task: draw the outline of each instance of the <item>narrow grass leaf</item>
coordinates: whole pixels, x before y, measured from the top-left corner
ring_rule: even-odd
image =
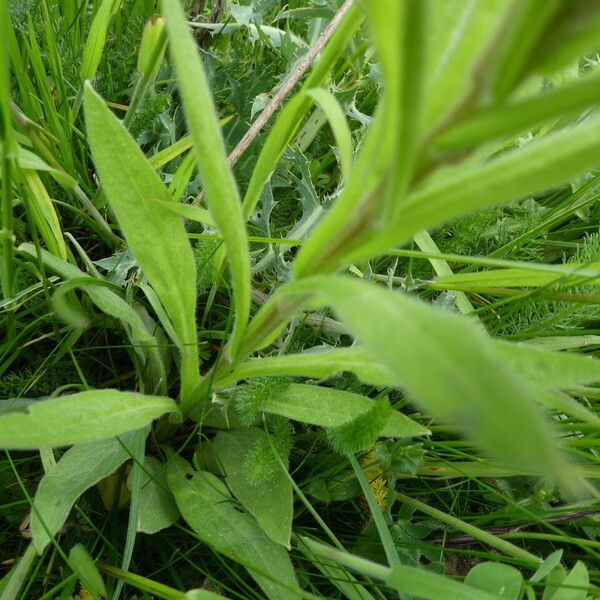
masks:
[[[200,381],[195,314],[196,304],[196,270],[192,250],[188,240],[185,228],[179,216],[158,204],[153,200],[171,201],[169,193],[128,132],[89,85],[85,87],[85,108],[87,129],[93,157],[100,179],[129,247],[161,301],[185,349],[181,364],[181,401],[184,412],[189,410],[194,400],[191,394]]]
[[[218,433],[212,444],[215,455],[225,472],[227,485],[243,506],[256,520],[265,533],[274,541],[289,548],[293,514],[293,497],[292,488],[288,475],[281,470],[265,481],[257,482],[249,482],[245,472],[243,459],[259,444],[268,444],[267,433],[263,430],[255,428],[248,428]]]
[[[29,449],[64,446],[109,438],[142,427],[166,413],[178,411],[177,406],[170,398],[106,389],[81,392],[40,401],[30,405],[23,411],[6,414],[0,418],[0,448]]]
[[[528,288],[545,287],[554,284],[559,284],[564,287],[600,281],[600,263],[577,264],[570,263],[562,265],[551,265],[552,271],[545,269],[546,265],[538,265],[539,271],[533,263],[531,269],[515,268],[510,268],[485,271],[458,273],[438,276],[429,286],[434,289],[447,289],[467,291],[478,291],[491,290],[499,288]]]
[[[66,520],[73,505],[84,492],[99,481],[112,473],[130,457],[128,446],[131,441],[131,435],[124,435],[120,439],[114,438],[77,445],[71,448],[63,455],[50,472],[43,477],[36,492],[31,522],[33,541],[38,552],[41,553],[50,541],[50,537],[58,532]]]
[[[121,0],[103,0],[98,9],[92,22],[86,44],[83,53],[82,64],[80,72],[80,76],[82,80],[90,80],[95,77],[102,55],[106,41],[109,24],[112,17],[118,8]]]
[[[236,509],[233,499],[226,487],[217,477],[207,472],[198,472],[191,468],[187,462],[176,455],[171,456],[167,473],[169,485],[174,495],[181,514],[199,538],[217,551],[243,564],[271,600],[281,600],[296,599],[300,597],[294,590],[297,586],[293,567],[285,548],[271,540],[262,530],[253,517]]]
[[[275,414],[306,423],[328,428],[344,425],[355,420],[368,413],[375,406],[375,401],[367,397],[357,394],[319,386],[304,384],[292,384],[275,396],[267,399],[261,408],[264,412]],[[379,434],[383,437],[410,437],[430,434],[428,430],[408,417],[396,411],[392,411]]]
[[[156,337],[151,333],[140,315],[122,298],[115,292],[107,287],[100,285],[93,285],[94,279],[73,265],[51,254],[43,249],[36,250],[35,246],[30,243],[23,243],[16,249],[19,253],[34,261],[38,260],[38,251],[45,268],[67,281],[76,279],[80,282],[78,287],[86,292],[94,304],[103,312],[121,322],[134,346],[138,346],[143,358],[146,350],[158,377],[162,376],[163,370],[163,362],[161,358]],[[90,280],[90,285],[84,284],[86,280]]]
[[[340,153],[340,163],[344,181],[348,179],[352,167],[353,153],[351,133],[343,111],[339,103],[335,97],[330,91],[323,88],[316,88],[307,91],[307,95],[312,98],[325,114],[328,120]]]
[[[193,148],[202,178],[209,209],[216,225],[223,236],[230,267],[233,286],[235,319],[229,347],[232,357],[236,355],[238,345],[247,323],[250,309],[250,264],[248,242],[239,194],[228,160],[212,97],[202,63],[191,33],[187,25],[184,13],[178,0],[164,0],[163,5],[166,18],[171,52],[177,70],[179,87],[193,144]]]

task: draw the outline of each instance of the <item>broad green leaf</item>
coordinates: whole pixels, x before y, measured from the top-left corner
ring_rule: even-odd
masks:
[[[69,565],[92,595],[96,597],[100,596],[107,597],[107,592],[104,582],[96,566],[94,561],[89,554],[86,549],[82,544],[77,544],[71,548],[69,555]]]
[[[527,131],[548,120],[574,116],[579,112],[600,102],[600,76],[591,75],[524,100],[511,101],[500,106],[482,109],[441,134],[435,141],[435,147],[441,150],[461,150],[492,139]]]
[[[253,517],[237,510],[225,485],[215,476],[207,472],[198,472],[191,468],[187,462],[176,455],[169,460],[167,473],[169,485],[174,495],[181,514],[199,538],[217,551],[243,564],[268,596],[274,600],[296,599],[301,597],[294,591],[297,587],[293,566],[284,547],[272,541],[262,530]]]
[[[6,414],[0,418],[0,448],[31,449],[62,446],[109,438],[140,428],[166,413],[178,411],[177,406],[170,398],[106,389],[81,392],[40,401],[30,405],[23,411]]]
[[[82,80],[92,80],[95,76],[101,59],[107,36],[107,31],[112,17],[118,9],[121,0],[103,0],[92,22],[86,44],[83,53],[82,64],[80,74]]]
[[[488,561],[480,563],[471,569],[464,580],[465,584],[477,589],[494,594],[502,598],[506,598],[512,600],[520,600],[523,583],[523,577],[517,569],[511,566],[501,563]]]
[[[424,86],[426,33],[428,22],[428,3],[421,0],[381,0],[365,4],[371,24],[371,35],[382,67],[384,82],[384,96],[382,103],[387,127],[393,132],[394,140],[391,156],[380,155],[380,160],[391,160],[391,169],[389,187],[390,193],[386,194],[383,218],[386,219],[397,212],[399,203],[411,179],[417,153],[416,149],[421,131],[422,109],[423,105],[422,92]]]
[[[385,584],[403,594],[409,594],[425,600],[500,600],[501,596],[457,582],[447,577],[419,568],[401,565],[397,565],[392,568]]]
[[[130,457],[128,446],[132,440],[132,435],[125,435],[120,438],[114,438],[77,445],[71,448],[63,455],[50,472],[43,477],[36,492],[32,513],[31,528],[34,545],[40,554],[50,541],[50,536],[54,536],[65,522],[72,507],[79,497],[89,488],[112,473]]]
[[[366,414],[373,408],[375,401],[367,397],[352,393],[319,386],[303,384],[291,384],[282,392],[268,399],[260,408],[265,412],[280,415],[291,419],[323,427],[335,427],[347,424]],[[381,437],[410,437],[430,434],[427,429],[403,414],[393,410],[381,432]]]
[[[344,181],[348,179],[352,166],[353,154],[351,133],[343,111],[339,103],[335,97],[330,91],[323,88],[316,88],[307,91],[307,95],[311,97],[325,114],[328,120],[340,153],[340,161]]]
[[[493,49],[485,58],[479,68],[487,68],[485,73],[480,73],[480,77],[486,78],[485,100],[503,101],[526,76],[531,55],[535,52],[538,42],[543,43],[545,34],[551,25],[553,19],[557,17],[563,4],[562,0],[547,0],[541,4],[538,0],[517,0],[512,2],[507,18],[503,24],[501,34],[492,40],[491,45]],[[491,61],[488,55],[492,54]]]
[[[180,516],[176,503],[168,486],[166,470],[166,465],[161,464],[159,460],[152,456],[146,456],[144,460],[137,531],[148,534],[154,534],[174,524]]]
[[[588,593],[590,584],[588,570],[583,562],[577,561],[575,565],[557,587],[553,586],[550,578],[547,583],[547,587],[544,594],[544,600],[584,600],[588,597]]]
[[[176,331],[186,350],[182,356],[181,373],[181,397],[184,412],[188,411],[193,403],[192,392],[200,380],[195,316],[196,300],[196,269],[192,252],[184,226],[179,216],[157,204],[154,199],[170,201],[170,195],[151,166],[125,128],[88,84],[85,86],[85,109],[87,130],[92,153],[102,186],[110,202],[129,247],[161,301]]]
[[[239,194],[228,160],[212,97],[205,72],[179,0],[164,0],[163,7],[166,19],[171,52],[177,71],[179,88],[193,144],[193,148],[202,178],[209,209],[216,225],[223,236],[231,272],[233,287],[233,301],[235,312],[235,321],[229,344],[232,357],[236,356],[238,344],[246,326],[250,309],[250,264],[248,242]]]
[[[559,453],[551,430],[530,399],[530,389],[519,380],[518,373],[505,362],[490,339],[475,322],[432,306],[400,293],[396,293],[363,281],[339,277],[314,277],[282,288],[279,297],[286,296],[288,303],[296,295],[305,305],[310,294],[321,301],[332,306],[340,319],[346,323],[362,345],[397,378],[396,385],[402,388],[433,416],[453,425],[477,442],[486,453],[513,467],[533,473],[554,473],[566,487],[575,484],[576,478]],[[275,298],[262,309],[266,315],[278,304]],[[281,402],[281,411],[289,412],[285,402]],[[294,392],[293,385],[282,396]],[[364,314],[368,306],[368,319]]]
[[[267,442],[267,434],[264,430],[253,428],[218,433],[212,444],[215,455],[225,472],[227,485],[248,512],[253,515],[265,533],[274,541],[289,548],[293,513],[293,499],[292,486],[288,476],[284,471],[279,471],[268,480],[255,483],[249,481],[244,471],[244,461],[240,459],[246,456],[257,444]]]

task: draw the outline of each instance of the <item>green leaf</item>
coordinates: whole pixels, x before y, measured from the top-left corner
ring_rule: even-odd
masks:
[[[330,444],[335,451],[345,454],[350,455],[363,451],[373,447],[389,419],[391,414],[391,407],[386,397],[382,397],[375,400],[369,410],[349,422],[330,428],[327,432],[327,437]]]
[[[86,44],[83,53],[82,64],[80,74],[82,80],[90,80],[95,77],[101,58],[106,41],[108,27],[112,17],[118,9],[121,0],[103,0],[92,22]]]
[[[583,77],[573,82],[524,100],[515,100],[499,106],[480,110],[440,135],[435,142],[435,148],[442,150],[461,150],[503,136],[525,132],[546,121],[575,115],[579,112],[600,102],[600,77],[593,75]]]
[[[240,380],[260,376],[299,376],[320,379],[329,377],[344,372],[354,373],[362,382],[377,385],[391,385],[394,379],[387,368],[373,360],[373,356],[357,345],[347,348],[335,348],[319,347],[308,349],[301,353],[250,359],[242,363],[231,373],[215,381],[215,387],[226,386]]]
[[[572,569],[560,583],[558,587],[554,587],[549,578],[544,595],[544,600],[584,600],[588,597],[588,593],[590,584],[588,570],[583,562],[577,561],[575,565]]]
[[[43,477],[36,492],[31,521],[31,530],[34,544],[40,554],[50,541],[50,537],[55,535],[65,522],[72,507],[79,497],[89,488],[112,473],[130,457],[128,446],[133,438],[130,434],[119,438],[115,438],[78,445],[71,448],[63,455],[50,472]]]
[[[179,216],[155,203],[154,199],[170,201],[170,195],[151,166],[125,128],[88,84],[85,89],[85,115],[90,147],[102,185],[128,244],[132,252],[161,301],[178,335],[187,350],[182,354],[181,375],[181,394],[183,411],[187,412],[193,403],[192,392],[200,380],[195,316],[196,300],[196,270],[192,251],[185,228]]]
[[[409,594],[427,600],[499,600],[501,596],[459,583],[449,578],[423,569],[401,565],[395,565],[386,581],[386,585],[393,588],[403,594]]]
[[[348,179],[352,166],[353,154],[351,133],[343,111],[339,103],[335,97],[330,91],[323,88],[317,88],[306,91],[307,95],[312,98],[325,114],[328,120],[340,153],[340,162],[344,181]]]
[[[140,428],[166,413],[177,411],[177,405],[170,398],[106,389],[87,391],[40,401],[30,405],[24,411],[6,414],[0,418],[0,448],[33,449],[62,446],[109,438]]]
[[[152,456],[145,456],[142,479],[137,531],[148,534],[153,534],[171,526],[178,520],[180,514],[172,494],[169,489],[167,480],[166,465],[161,464],[159,460]]]
[[[231,271],[234,294],[235,321],[229,344],[231,355],[235,357],[238,345],[247,323],[250,309],[250,266],[248,242],[239,194],[228,160],[212,97],[202,63],[179,0],[164,0],[163,7],[166,19],[171,52],[177,71],[179,88],[193,144],[193,148],[200,171],[210,212],[219,230],[223,236]]]
[[[240,459],[247,456],[258,444],[268,443],[268,435],[264,430],[253,428],[235,430],[231,432],[219,432],[211,445],[225,472],[227,484],[246,510],[253,515],[265,533],[274,541],[289,548],[293,513],[293,496],[291,483],[287,474],[281,469],[269,479],[255,483],[249,481],[243,468],[244,462]]]
[[[138,346],[143,358],[146,351],[151,359],[151,366],[156,371],[154,379],[164,378],[164,368],[156,337],[151,334],[142,318],[127,302],[111,289],[102,285],[94,285],[96,280],[73,265],[53,255],[47,251],[36,247],[30,243],[23,243],[16,250],[33,261],[38,261],[38,253],[46,269],[57,274],[66,281],[73,280],[79,280],[78,287],[87,293],[90,298],[98,308],[106,314],[120,321],[127,333],[130,340],[134,346]],[[90,285],[84,284],[89,279]]]
[[[103,580],[96,566],[94,561],[89,554],[86,549],[82,544],[77,544],[71,548],[69,555],[69,565],[90,593],[95,597],[102,596],[107,598],[107,591]]]
[[[482,165],[449,168],[410,194],[402,204],[395,221],[372,235],[362,245],[345,256],[345,262],[375,255],[407,240],[418,231],[431,228],[466,212],[499,204],[529,194],[552,188],[600,164],[600,119],[588,119],[583,124],[544,137]]]
[[[530,399],[530,389],[519,380],[518,373],[505,363],[492,341],[475,322],[424,303],[401,293],[396,293],[363,281],[331,276],[315,277],[291,284],[278,293],[289,301],[296,296],[305,304],[310,295],[332,306],[340,319],[346,323],[365,349],[396,376],[396,385],[404,389],[433,416],[456,427],[478,443],[486,453],[519,470],[539,474],[553,473],[565,486],[573,488],[577,479],[560,454],[552,431]],[[291,419],[290,408],[282,399],[276,408]],[[296,386],[292,385],[282,395],[281,399],[291,396],[301,406],[293,395]],[[262,309],[266,315],[278,302],[277,297]],[[368,307],[368,319],[364,314]]]
[[[427,38],[428,46],[426,53],[427,65],[426,69],[425,104],[425,123],[428,129],[437,123],[470,94],[474,82],[474,69],[479,58],[498,28],[504,16],[512,7],[512,3],[505,0],[487,0],[483,2],[475,0],[426,0],[429,5],[430,21]]]
[[[334,427],[347,424],[367,414],[375,405],[375,401],[367,397],[352,393],[319,386],[303,384],[291,384],[283,391],[273,397],[266,400],[260,409],[265,412],[279,415],[295,420],[323,427]],[[381,437],[410,437],[430,434],[427,429],[403,414],[392,410],[380,433]]]
[[[551,553],[543,562],[535,572],[529,579],[529,583],[535,583],[544,580],[556,566],[560,565],[564,551],[560,549]]]
[[[530,268],[510,268],[473,272],[457,273],[438,277],[428,286],[434,289],[447,289],[469,291],[484,291],[496,288],[532,288],[558,285],[566,287],[596,282],[600,279],[600,263],[593,263],[581,264],[569,263],[561,265],[532,264]]]
[[[274,600],[296,599],[301,597],[294,591],[297,585],[292,564],[284,547],[272,541],[251,516],[237,510],[225,485],[215,476],[207,472],[198,472],[192,469],[187,462],[176,455],[171,455],[167,473],[169,485],[174,495],[181,514],[199,538],[217,551],[243,564],[268,596]]]
[[[502,598],[506,598],[512,600],[520,600],[523,583],[523,578],[520,572],[515,568],[508,565],[496,562],[484,562],[478,564],[470,570],[465,579],[465,584],[477,589],[494,594]]]

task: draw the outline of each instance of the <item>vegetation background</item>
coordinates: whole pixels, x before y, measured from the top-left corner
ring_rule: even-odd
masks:
[[[598,311],[600,155],[600,2],[593,0],[196,0],[9,0],[0,5],[0,206],[1,212],[0,399],[0,599],[203,598],[381,598],[582,600],[600,596],[598,480],[600,315]]]

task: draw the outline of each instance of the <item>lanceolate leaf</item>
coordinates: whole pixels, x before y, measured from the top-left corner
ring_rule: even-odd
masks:
[[[576,126],[533,142],[523,148],[508,153],[483,165],[474,165],[468,168],[460,167],[453,168],[411,193],[402,204],[395,222],[372,235],[368,241],[345,257],[345,262],[375,255],[407,240],[418,231],[431,228],[465,212],[495,205],[528,194],[552,188],[600,164],[600,119],[593,119]]]
[[[85,104],[86,122],[91,150],[100,179],[123,233],[130,248],[161,301],[179,337],[186,349],[182,356],[181,377],[181,394],[184,411],[190,409],[192,391],[199,382],[199,369],[195,318],[196,296],[196,270],[193,255],[184,226],[179,216],[158,204],[154,200],[171,201],[170,195],[151,166],[125,128],[87,83],[85,91]]]
[[[550,429],[530,399],[529,387],[519,381],[518,373],[502,359],[493,342],[474,322],[411,298],[359,280],[329,277],[314,277],[288,286],[286,296],[305,298],[309,292],[331,306],[368,351],[397,377],[396,385],[402,388],[433,416],[453,425],[474,439],[485,452],[507,464],[532,473],[554,473],[566,486],[577,481],[558,452],[556,441]],[[281,414],[290,417],[288,403],[281,401]],[[283,392],[283,397],[296,389],[293,385]],[[364,317],[368,306],[368,318]]]
[[[166,413],[178,411],[177,406],[170,398],[107,389],[87,391],[40,401],[30,405],[23,411],[6,414],[0,418],[0,448],[19,449],[33,449],[71,445],[89,441],[105,439],[142,427]]]
[[[369,413],[375,404],[374,400],[361,395],[320,386],[300,384],[291,384],[283,391],[266,401],[261,408],[264,412],[276,414],[295,420],[324,427],[335,427],[345,425]],[[381,437],[410,437],[429,434],[427,429],[401,413],[392,411],[380,433]]]
[[[50,541],[50,536],[54,536],[65,522],[72,507],[83,492],[114,471],[130,457],[129,446],[132,440],[132,434],[126,434],[120,438],[116,438],[76,445],[65,453],[48,474],[43,477],[36,493],[32,513],[31,528],[34,544],[40,554]]]
[[[230,343],[231,355],[235,356],[240,338],[246,326],[250,308],[250,268],[248,242],[239,194],[228,160],[212,97],[203,67],[179,0],[164,0],[163,5],[166,19],[171,52],[177,69],[179,87],[193,143],[193,149],[203,180],[204,189],[212,216],[223,237],[230,264],[234,293],[235,322]]]
[[[268,596],[273,600],[294,600],[301,597],[293,591],[297,586],[293,568],[285,548],[271,540],[261,529],[253,517],[237,510],[225,485],[215,476],[207,472],[198,472],[191,468],[187,462],[174,454],[168,464],[168,481],[182,515],[200,539],[219,552],[236,560],[243,564]]]
[[[83,55],[82,65],[80,73],[82,80],[93,79],[98,68],[106,41],[108,27],[111,19],[120,4],[120,0],[103,0],[98,9],[92,22]]]
[[[227,484],[241,503],[255,518],[265,533],[274,541],[289,548],[293,513],[293,501],[292,486],[288,475],[282,470],[264,481],[250,482],[244,471],[244,459],[259,443],[268,443],[266,431],[256,428],[236,429],[231,432],[219,432],[212,444],[216,458],[221,464],[225,472]]]

